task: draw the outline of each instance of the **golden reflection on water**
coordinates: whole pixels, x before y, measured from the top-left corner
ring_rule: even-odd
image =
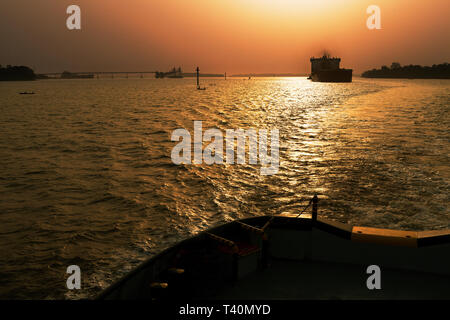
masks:
[[[246,216],[287,213],[298,214],[313,194],[319,194],[319,216],[363,226],[416,230],[449,228],[449,135],[449,81],[429,80],[367,80],[356,78],[349,84],[312,83],[304,78],[255,79],[201,79],[206,91],[196,91],[194,79],[110,79],[70,81],[39,81],[32,83],[7,83],[0,87],[1,128],[0,145],[3,155],[0,160],[3,171],[0,188],[4,200],[0,205],[0,245],[7,254],[0,256],[0,264],[16,270],[9,283],[1,289],[0,296],[12,296],[12,290],[25,282],[40,285],[56,282],[58,267],[74,259],[89,266],[87,272],[94,275],[85,283],[85,294],[93,294],[144,259],[179,240],[214,225]],[[280,129],[280,168],[275,176],[260,176],[259,165],[174,165],[169,157],[175,143],[169,140],[174,129],[185,128],[192,133],[194,120],[203,120],[203,129]],[[28,269],[41,270],[50,264],[50,271],[38,277]],[[42,290],[30,289],[26,297],[42,297]],[[55,287],[48,291],[48,296],[65,294]],[[21,91],[33,91],[39,93],[28,97],[17,95]]]

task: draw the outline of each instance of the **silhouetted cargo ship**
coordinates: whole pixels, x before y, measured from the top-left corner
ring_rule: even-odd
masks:
[[[180,66],[177,70],[175,67],[170,71],[168,72],[156,72],[155,75],[156,78],[166,78],[164,77],[171,78],[183,78],[183,74]]]
[[[325,54],[320,58],[314,58],[314,57],[310,59],[311,63],[311,74],[309,78],[310,79],[315,82],[352,82],[352,69],[341,69],[340,64],[341,58],[330,58],[329,54]]]

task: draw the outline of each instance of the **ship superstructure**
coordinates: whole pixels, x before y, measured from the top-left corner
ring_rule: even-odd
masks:
[[[321,58],[316,58],[312,57],[310,60],[311,64],[311,73],[310,78],[312,81],[323,82],[352,82],[352,69],[341,69],[340,66],[341,59],[336,57],[331,58],[328,54],[324,54]]]

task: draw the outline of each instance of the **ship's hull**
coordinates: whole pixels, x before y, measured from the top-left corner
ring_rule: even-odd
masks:
[[[340,69],[338,70],[323,70],[312,73],[310,77],[313,82],[352,82],[352,69]]]
[[[166,301],[198,299],[260,299],[264,300],[285,299],[449,299],[450,273],[450,230],[415,232],[368,228],[348,225],[322,219],[299,218],[295,216],[271,216],[255,217],[232,222],[214,228],[181,242],[150,259],[100,294],[99,299],[152,299],[156,301]],[[366,286],[367,268],[374,264],[380,268],[383,290],[369,290]]]

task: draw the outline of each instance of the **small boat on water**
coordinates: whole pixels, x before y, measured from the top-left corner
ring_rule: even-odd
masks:
[[[25,95],[32,95],[36,93],[32,92],[21,92],[18,94]]]
[[[310,217],[300,215],[258,216],[235,221],[210,229],[171,247],[146,261],[100,294],[97,299],[150,299],[155,301],[192,300],[232,300],[259,299],[263,300],[344,299],[450,299],[450,230],[428,231],[403,231],[362,227],[344,224],[317,217],[318,209],[318,198],[314,197],[308,205],[313,207]],[[368,266],[378,265],[381,276],[381,290],[368,290],[369,277]]]

